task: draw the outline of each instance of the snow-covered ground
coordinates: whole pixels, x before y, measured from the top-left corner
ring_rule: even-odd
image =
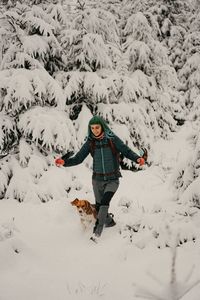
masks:
[[[185,137],[190,130],[189,125],[185,125],[170,141],[160,141],[154,145],[153,153],[155,165],[138,172],[123,171],[123,177],[119,188],[112,201],[110,209],[115,215],[117,226],[105,229],[99,244],[94,244],[89,239],[91,232],[83,232],[75,208],[70,205],[70,201],[77,197],[86,198],[93,202],[91,182],[91,172],[83,165],[68,169],[66,172],[73,172],[85,188],[73,194],[68,198],[62,197],[56,201],[50,201],[46,203],[19,203],[11,199],[0,201],[0,233],[5,233],[0,236],[0,300],[86,300],[90,299],[119,300],[134,300],[139,292],[139,286],[143,286],[142,293],[149,288],[158,297],[140,299],[155,299],[166,300],[177,299],[170,296],[171,291],[169,287],[172,261],[172,248],[163,246],[159,247],[152,237],[152,232],[134,232],[131,243],[129,238],[120,232],[126,219],[136,220],[141,214],[145,215],[145,224],[150,223],[158,227],[165,223],[166,216],[174,215],[177,206],[173,199],[173,191],[170,184],[170,176],[177,162],[177,158],[186,157],[190,150]],[[200,241],[197,237],[195,243],[191,240],[177,248],[176,269],[178,294],[200,278]],[[198,284],[181,299],[186,300],[199,300],[200,294],[200,284]],[[132,210],[126,212],[125,203],[131,202]],[[156,212],[160,210],[164,213],[160,215]],[[200,224],[196,221],[197,230]],[[192,275],[190,272],[194,265]]]

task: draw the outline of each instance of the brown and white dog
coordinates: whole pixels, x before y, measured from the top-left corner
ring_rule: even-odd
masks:
[[[90,225],[94,224],[96,220],[97,216],[97,211],[96,213],[95,205],[90,203],[89,201],[85,200],[81,200],[77,198],[75,200],[71,201],[71,205],[76,207],[80,216],[80,220],[84,230],[88,229]]]

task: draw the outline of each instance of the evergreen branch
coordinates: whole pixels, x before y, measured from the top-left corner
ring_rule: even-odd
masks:
[[[180,297],[179,295],[177,299],[174,300],[179,300],[183,298],[188,292],[189,294],[189,290],[190,291],[196,286],[200,283],[200,280],[198,280],[195,282],[190,286],[182,293],[181,292]]]
[[[171,279],[170,284],[172,285],[176,283],[176,248],[175,246],[173,250],[172,248],[173,252],[172,259],[171,274]]]
[[[77,0],[77,4],[81,5],[80,6],[80,9],[83,10],[84,10],[85,6],[85,1],[82,2],[82,4],[80,0]]]
[[[41,149],[41,152],[45,154],[47,157],[49,155],[49,151],[48,150],[43,148],[40,144],[37,143],[37,145],[35,145],[37,149],[38,148],[40,151]],[[25,138],[25,141],[31,145],[34,144],[34,141],[30,140],[32,139]]]
[[[166,299],[161,297],[157,295],[156,295],[149,290],[145,288],[146,289],[142,291],[137,294],[135,294],[135,297],[140,298],[144,298],[150,300],[166,300]]]
[[[163,298],[162,297],[155,294],[147,288],[146,287],[142,287],[140,284],[139,286],[135,283],[132,284],[135,285],[137,288],[138,286],[138,292],[136,292],[135,297],[139,298],[143,298],[151,300],[165,300],[167,299]]]
[[[151,272],[147,272],[147,276],[148,274],[150,278],[151,277],[154,281],[158,283],[159,285],[164,286],[164,283],[160,280],[153,274]]]
[[[191,277],[192,274],[194,270],[195,265],[194,267],[194,264],[191,268],[191,269],[185,279],[184,282],[188,282]]]
[[[13,20],[15,19],[11,16],[7,14],[6,15],[8,23],[11,25],[12,29],[13,28],[16,40],[18,41],[21,46],[22,44],[22,43],[19,36],[20,36],[19,31],[18,25],[14,23],[16,20]]]
[[[0,153],[0,159],[1,159],[9,155],[17,154],[19,151],[18,147],[19,145],[19,140],[17,140],[15,144],[14,143],[10,149],[9,144],[6,148],[5,151]]]

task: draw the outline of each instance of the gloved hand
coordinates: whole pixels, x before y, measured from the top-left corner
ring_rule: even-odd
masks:
[[[64,164],[64,160],[60,158],[56,158],[58,159],[55,159],[55,162],[56,166],[63,166]]]
[[[140,152],[139,150],[140,155],[139,153],[140,157],[144,158],[145,162],[147,161],[148,157],[148,152],[146,148],[141,148]]]
[[[137,163],[141,166],[145,164],[145,159],[142,157],[141,157],[137,159]]]
[[[144,154],[140,156],[143,157],[145,161],[146,162],[148,158],[148,152],[146,148],[142,148],[143,153]]]

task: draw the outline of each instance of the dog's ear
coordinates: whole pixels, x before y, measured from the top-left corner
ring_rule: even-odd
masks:
[[[75,199],[72,201],[71,200],[71,205],[77,206],[75,205],[78,203],[79,199],[77,198]]]
[[[84,204],[87,210],[90,206],[90,202],[86,200],[84,200]]]
[[[84,202],[84,206],[86,214],[91,214],[92,213],[92,209],[91,204],[88,200],[83,200]]]

